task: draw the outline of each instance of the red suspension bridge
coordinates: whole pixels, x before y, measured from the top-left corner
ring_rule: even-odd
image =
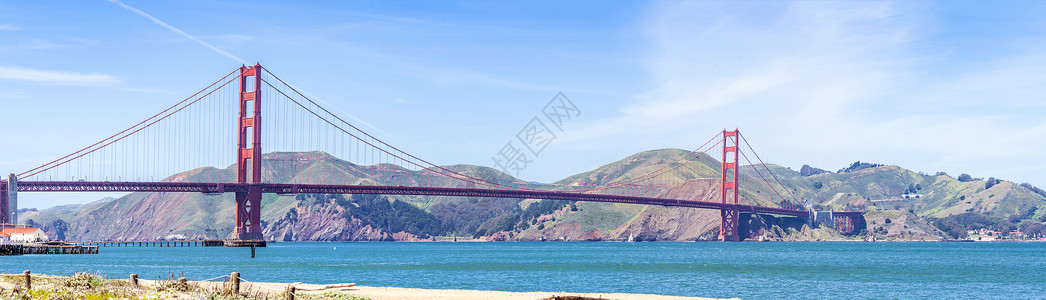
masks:
[[[747,214],[767,214],[800,217],[812,221],[814,217],[800,198],[791,192],[752,149],[750,144],[737,130],[718,133],[702,145],[673,161],[640,175],[595,186],[583,184],[559,185],[541,185],[515,180],[499,180],[457,167],[436,165],[393,146],[351,124],[259,65],[240,67],[191,96],[133,126],[91,145],[29,170],[10,175],[0,186],[0,224],[17,222],[17,192],[136,192],[234,194],[236,218],[231,240],[253,245],[264,245],[260,214],[262,194],[368,194],[543,199],[624,203],[713,209],[721,211],[720,240],[737,242],[743,238],[737,229]],[[844,233],[854,233],[864,222],[860,212],[834,212],[832,223]],[[719,174],[703,174],[692,167],[700,157],[714,150],[721,153]],[[299,170],[318,167],[311,161],[341,159],[347,162],[318,171],[322,178],[298,178]],[[763,196],[742,192],[742,183],[754,190],[767,191]],[[235,166],[222,170],[200,165]],[[746,172],[747,183],[741,180],[742,171]],[[748,159],[751,153],[759,164]]]

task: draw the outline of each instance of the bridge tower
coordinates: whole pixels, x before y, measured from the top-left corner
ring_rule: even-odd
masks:
[[[262,159],[261,144],[261,67],[259,63],[253,66],[240,66],[240,79],[239,124],[237,158],[237,182],[249,184],[248,192],[235,192],[236,210],[236,222],[234,230],[235,239],[242,240],[262,240],[263,238],[260,226],[261,194],[261,163]]]
[[[719,239],[723,241],[741,241],[738,232],[739,219],[740,215],[737,207],[738,201],[738,180],[739,176],[738,171],[738,139],[739,132],[736,128],[734,131],[723,131],[723,150],[721,180],[721,203],[726,204],[733,204],[733,208],[721,210],[721,223]]]

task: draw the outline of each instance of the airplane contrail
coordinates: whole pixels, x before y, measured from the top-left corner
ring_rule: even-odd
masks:
[[[176,33],[192,40],[225,56],[241,62],[243,64],[247,64],[246,61],[236,56],[218,48],[195,37],[181,30],[158,19],[140,10],[130,6],[118,0],[109,0],[109,2],[119,5],[124,8],[144,17]]]
[[[142,11],[126,4],[118,0],[107,0],[110,2],[119,5],[124,8],[144,17],[176,33],[192,40],[225,56],[241,62],[243,64],[248,64],[246,61],[232,54],[218,48],[195,37]],[[295,88],[310,96],[314,99],[328,105],[329,107],[333,107],[339,112],[346,115],[368,127],[369,127],[390,138],[397,140],[396,138],[368,123],[338,108],[299,88]]]

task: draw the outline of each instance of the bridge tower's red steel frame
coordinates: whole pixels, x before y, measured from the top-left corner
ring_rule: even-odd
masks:
[[[237,158],[237,183],[248,183],[249,187],[246,192],[235,192],[236,212],[236,221],[234,232],[238,240],[259,240],[263,239],[262,231],[260,227],[260,216],[262,192],[261,179],[261,163],[262,159],[261,144],[261,68],[260,63],[253,66],[241,66],[240,71],[239,124]],[[253,89],[249,91],[248,86],[253,80]]]
[[[734,131],[723,131],[723,150],[721,180],[721,203],[726,204],[733,204],[732,208],[725,208],[721,210],[721,223],[719,239],[723,241],[740,241],[740,237],[738,233],[739,211],[736,207],[738,203],[738,180],[739,176],[738,167],[738,138],[739,130],[735,129]]]

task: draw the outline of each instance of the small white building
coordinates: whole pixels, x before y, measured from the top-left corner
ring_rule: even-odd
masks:
[[[47,241],[49,238],[41,229],[37,228],[7,228],[3,230],[3,233],[10,236],[10,241],[15,243],[20,242],[34,242]]]

